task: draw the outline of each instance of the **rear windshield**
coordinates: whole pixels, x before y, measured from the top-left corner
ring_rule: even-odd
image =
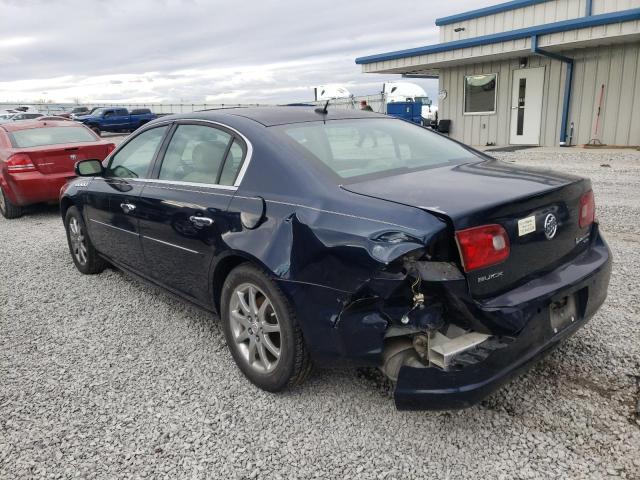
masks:
[[[313,157],[318,159],[340,178],[354,180],[361,177],[393,175],[409,171],[468,161],[477,158],[462,146],[426,129],[400,120],[379,118],[372,119],[338,120],[284,125],[276,127]]]
[[[20,148],[71,143],[93,142],[97,140],[90,131],[83,127],[45,127],[43,128],[38,128],[19,130],[11,132],[14,146]]]

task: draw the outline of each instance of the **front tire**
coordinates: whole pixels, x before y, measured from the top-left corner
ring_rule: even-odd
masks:
[[[65,226],[69,248],[74,264],[79,271],[84,274],[95,274],[100,273],[106,268],[106,262],[100,257],[90,241],[84,221],[78,209],[74,205],[67,210],[65,217]]]
[[[12,203],[6,195],[1,186],[0,188],[0,212],[4,218],[9,219],[13,219],[17,218],[21,216],[23,212],[22,208]]]
[[[91,126],[90,129],[99,137],[101,137],[101,131],[99,127],[95,126]]]
[[[275,283],[263,271],[248,264],[243,264],[232,271],[226,279],[221,296],[221,315],[225,337],[233,358],[240,369],[249,380],[257,386],[266,391],[275,392],[301,384],[307,377],[311,369],[311,363],[301,331],[289,302]]]

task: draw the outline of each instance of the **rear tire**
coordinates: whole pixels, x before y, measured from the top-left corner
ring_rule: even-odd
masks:
[[[79,211],[75,206],[71,206],[66,213],[64,222],[66,231],[68,244],[73,261],[77,269],[84,274],[97,274],[102,272],[106,268],[106,263],[98,254],[91,242],[87,232],[86,226]]]
[[[23,212],[23,208],[12,203],[6,195],[1,186],[0,189],[0,212],[4,218],[9,219],[14,219],[20,217]]]
[[[290,303],[275,283],[261,270],[249,264],[243,264],[231,271],[226,280],[221,295],[221,317],[226,341],[232,355],[239,368],[250,381],[263,390],[275,392],[303,383],[311,370],[311,362],[301,331]]]

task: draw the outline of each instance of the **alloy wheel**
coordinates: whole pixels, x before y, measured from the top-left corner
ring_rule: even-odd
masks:
[[[80,264],[85,265],[87,261],[88,256],[86,241],[82,226],[76,217],[72,217],[69,221],[69,233],[73,255]]]
[[[231,331],[235,342],[242,357],[249,367],[260,373],[269,373],[275,369],[280,359],[282,346],[280,326],[277,315],[269,298],[256,285],[249,283],[243,283],[236,287],[231,296],[229,310]]]

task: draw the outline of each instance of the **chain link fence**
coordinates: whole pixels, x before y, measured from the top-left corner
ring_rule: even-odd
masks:
[[[148,108],[153,112],[157,114],[171,114],[186,113],[203,110],[221,108],[266,106],[266,104],[260,104],[256,103],[250,104],[225,104],[203,103],[84,103],[80,104],[70,103],[18,103],[0,102],[0,110],[9,109],[21,106],[31,106],[36,108],[40,113],[55,115],[53,114],[68,112],[74,108],[80,106],[91,108],[98,107],[115,107],[131,109]]]
[[[330,108],[351,109],[361,109],[361,102],[364,101],[376,112],[386,114],[386,101],[382,93],[376,95],[354,96],[347,98],[333,99],[329,101]],[[313,101],[307,103],[314,105],[325,105],[326,100],[321,101]]]
[[[238,107],[246,107],[269,106],[269,104],[251,103],[84,103],[80,104],[70,103],[20,103],[0,102],[0,110],[9,109],[19,106],[31,106],[37,108],[39,112],[52,115],[71,111],[75,107],[82,106],[90,108],[99,107],[115,107],[131,109],[146,108],[157,114],[173,114],[186,113],[210,109]],[[331,108],[352,109],[360,109],[363,99],[375,112],[386,113],[386,102],[383,94],[358,96],[330,100]],[[324,105],[325,101],[311,101],[298,103],[306,105]]]

